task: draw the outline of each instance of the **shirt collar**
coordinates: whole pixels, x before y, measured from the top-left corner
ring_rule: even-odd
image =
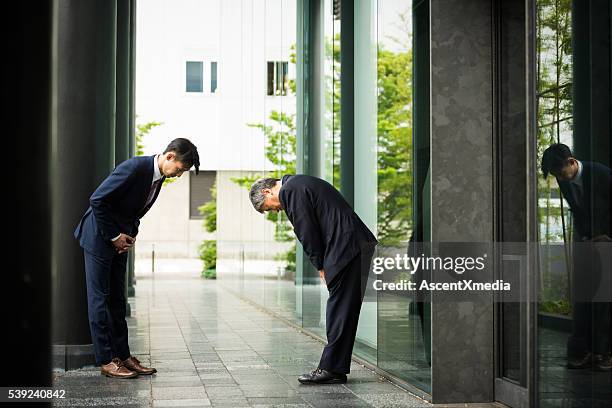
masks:
[[[155,155],[153,162],[153,176],[152,183],[156,182],[157,181],[162,178],[162,176],[159,168],[158,161],[159,155]]]
[[[580,162],[582,161],[577,160],[578,164],[578,170],[575,177],[570,181],[577,184],[581,184],[582,182],[583,164]]]

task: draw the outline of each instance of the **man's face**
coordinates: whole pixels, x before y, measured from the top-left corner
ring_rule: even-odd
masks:
[[[278,188],[274,188],[272,189],[263,189],[262,191],[265,197],[263,204],[261,208],[262,211],[279,211],[282,209],[280,201],[278,194]]]
[[[168,178],[173,177],[179,177],[185,172],[189,171],[189,168],[180,161],[176,160],[176,156],[174,152],[169,152],[164,155],[165,159],[161,167],[161,171],[164,176]]]
[[[569,158],[563,167],[559,169],[555,169],[551,170],[551,174],[556,177],[560,181],[568,181],[573,180],[576,175],[578,171],[578,164],[575,158]]]

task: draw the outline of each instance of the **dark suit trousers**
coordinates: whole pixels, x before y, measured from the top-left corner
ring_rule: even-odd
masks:
[[[86,250],[84,251],[89,321],[92,340],[94,347],[97,365],[106,364],[113,358],[117,357],[123,360],[130,356],[128,341],[128,329],[126,319],[125,279],[127,260],[127,253],[117,254],[111,258],[100,257]]]
[[[582,356],[589,352],[596,354],[605,354],[611,352],[611,333],[612,321],[611,316],[612,310],[610,302],[592,299],[604,282],[603,275],[610,272],[606,270],[607,265],[602,264],[602,258],[596,246],[586,242],[574,243],[574,260],[572,286],[573,309],[572,316],[572,334],[568,340],[567,349],[568,356]]]
[[[330,372],[348,374],[350,370],[351,357],[357,330],[360,311],[366,288],[373,253],[373,249],[363,251],[349,262],[332,281],[327,283],[329,294],[326,310],[326,331],[328,343],[325,347],[320,360],[319,367]]]

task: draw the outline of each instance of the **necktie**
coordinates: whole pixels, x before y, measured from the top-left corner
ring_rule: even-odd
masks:
[[[583,203],[581,202],[583,201],[582,196],[582,187],[579,185],[575,183],[571,183],[572,190],[574,195],[575,201],[578,206],[581,207]]]
[[[160,183],[163,182],[163,177],[159,179],[152,183],[151,188],[149,193],[145,204],[145,209],[149,206],[153,199],[155,195],[155,193]]]

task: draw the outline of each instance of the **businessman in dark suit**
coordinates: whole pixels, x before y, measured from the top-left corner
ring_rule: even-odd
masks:
[[[134,157],[119,164],[94,192],[90,198],[90,205],[77,226],[74,234],[84,251],[89,323],[97,364],[101,366],[101,374],[117,378],[131,378],[155,373],[156,369],[143,366],[135,357],[131,356],[128,344],[128,330],[126,321],[125,277],[128,251],[134,246],[141,218],[146,214],[155,201],[166,178],[179,177],[193,166],[198,174],[199,156],[196,148],[189,140],[180,138],[172,141],[161,155]]]
[[[605,247],[609,247],[612,235],[612,170],[603,164],[578,160],[572,154],[568,146],[559,143],[552,145],[545,150],[542,157],[542,172],[546,178],[549,172],[556,178],[562,194],[569,206],[573,216],[573,254],[572,283],[573,331],[568,343],[568,358],[567,367],[573,369],[592,368],[599,371],[612,371],[611,344],[611,303],[606,301],[591,301],[593,296],[602,286],[609,285],[609,265],[602,265],[600,250]]]
[[[255,209],[260,212],[284,210],[304,251],[326,285],[329,293],[326,311],[326,331],[328,343],[324,348],[318,368],[297,378],[303,384],[316,384],[345,383],[350,369],[351,356],[357,329],[359,315],[365,292],[371,261],[377,241],[375,237],[337,190],[326,181],[307,175],[284,175],[281,180],[272,178],[261,179],[254,183],[250,191],[250,199]]]

